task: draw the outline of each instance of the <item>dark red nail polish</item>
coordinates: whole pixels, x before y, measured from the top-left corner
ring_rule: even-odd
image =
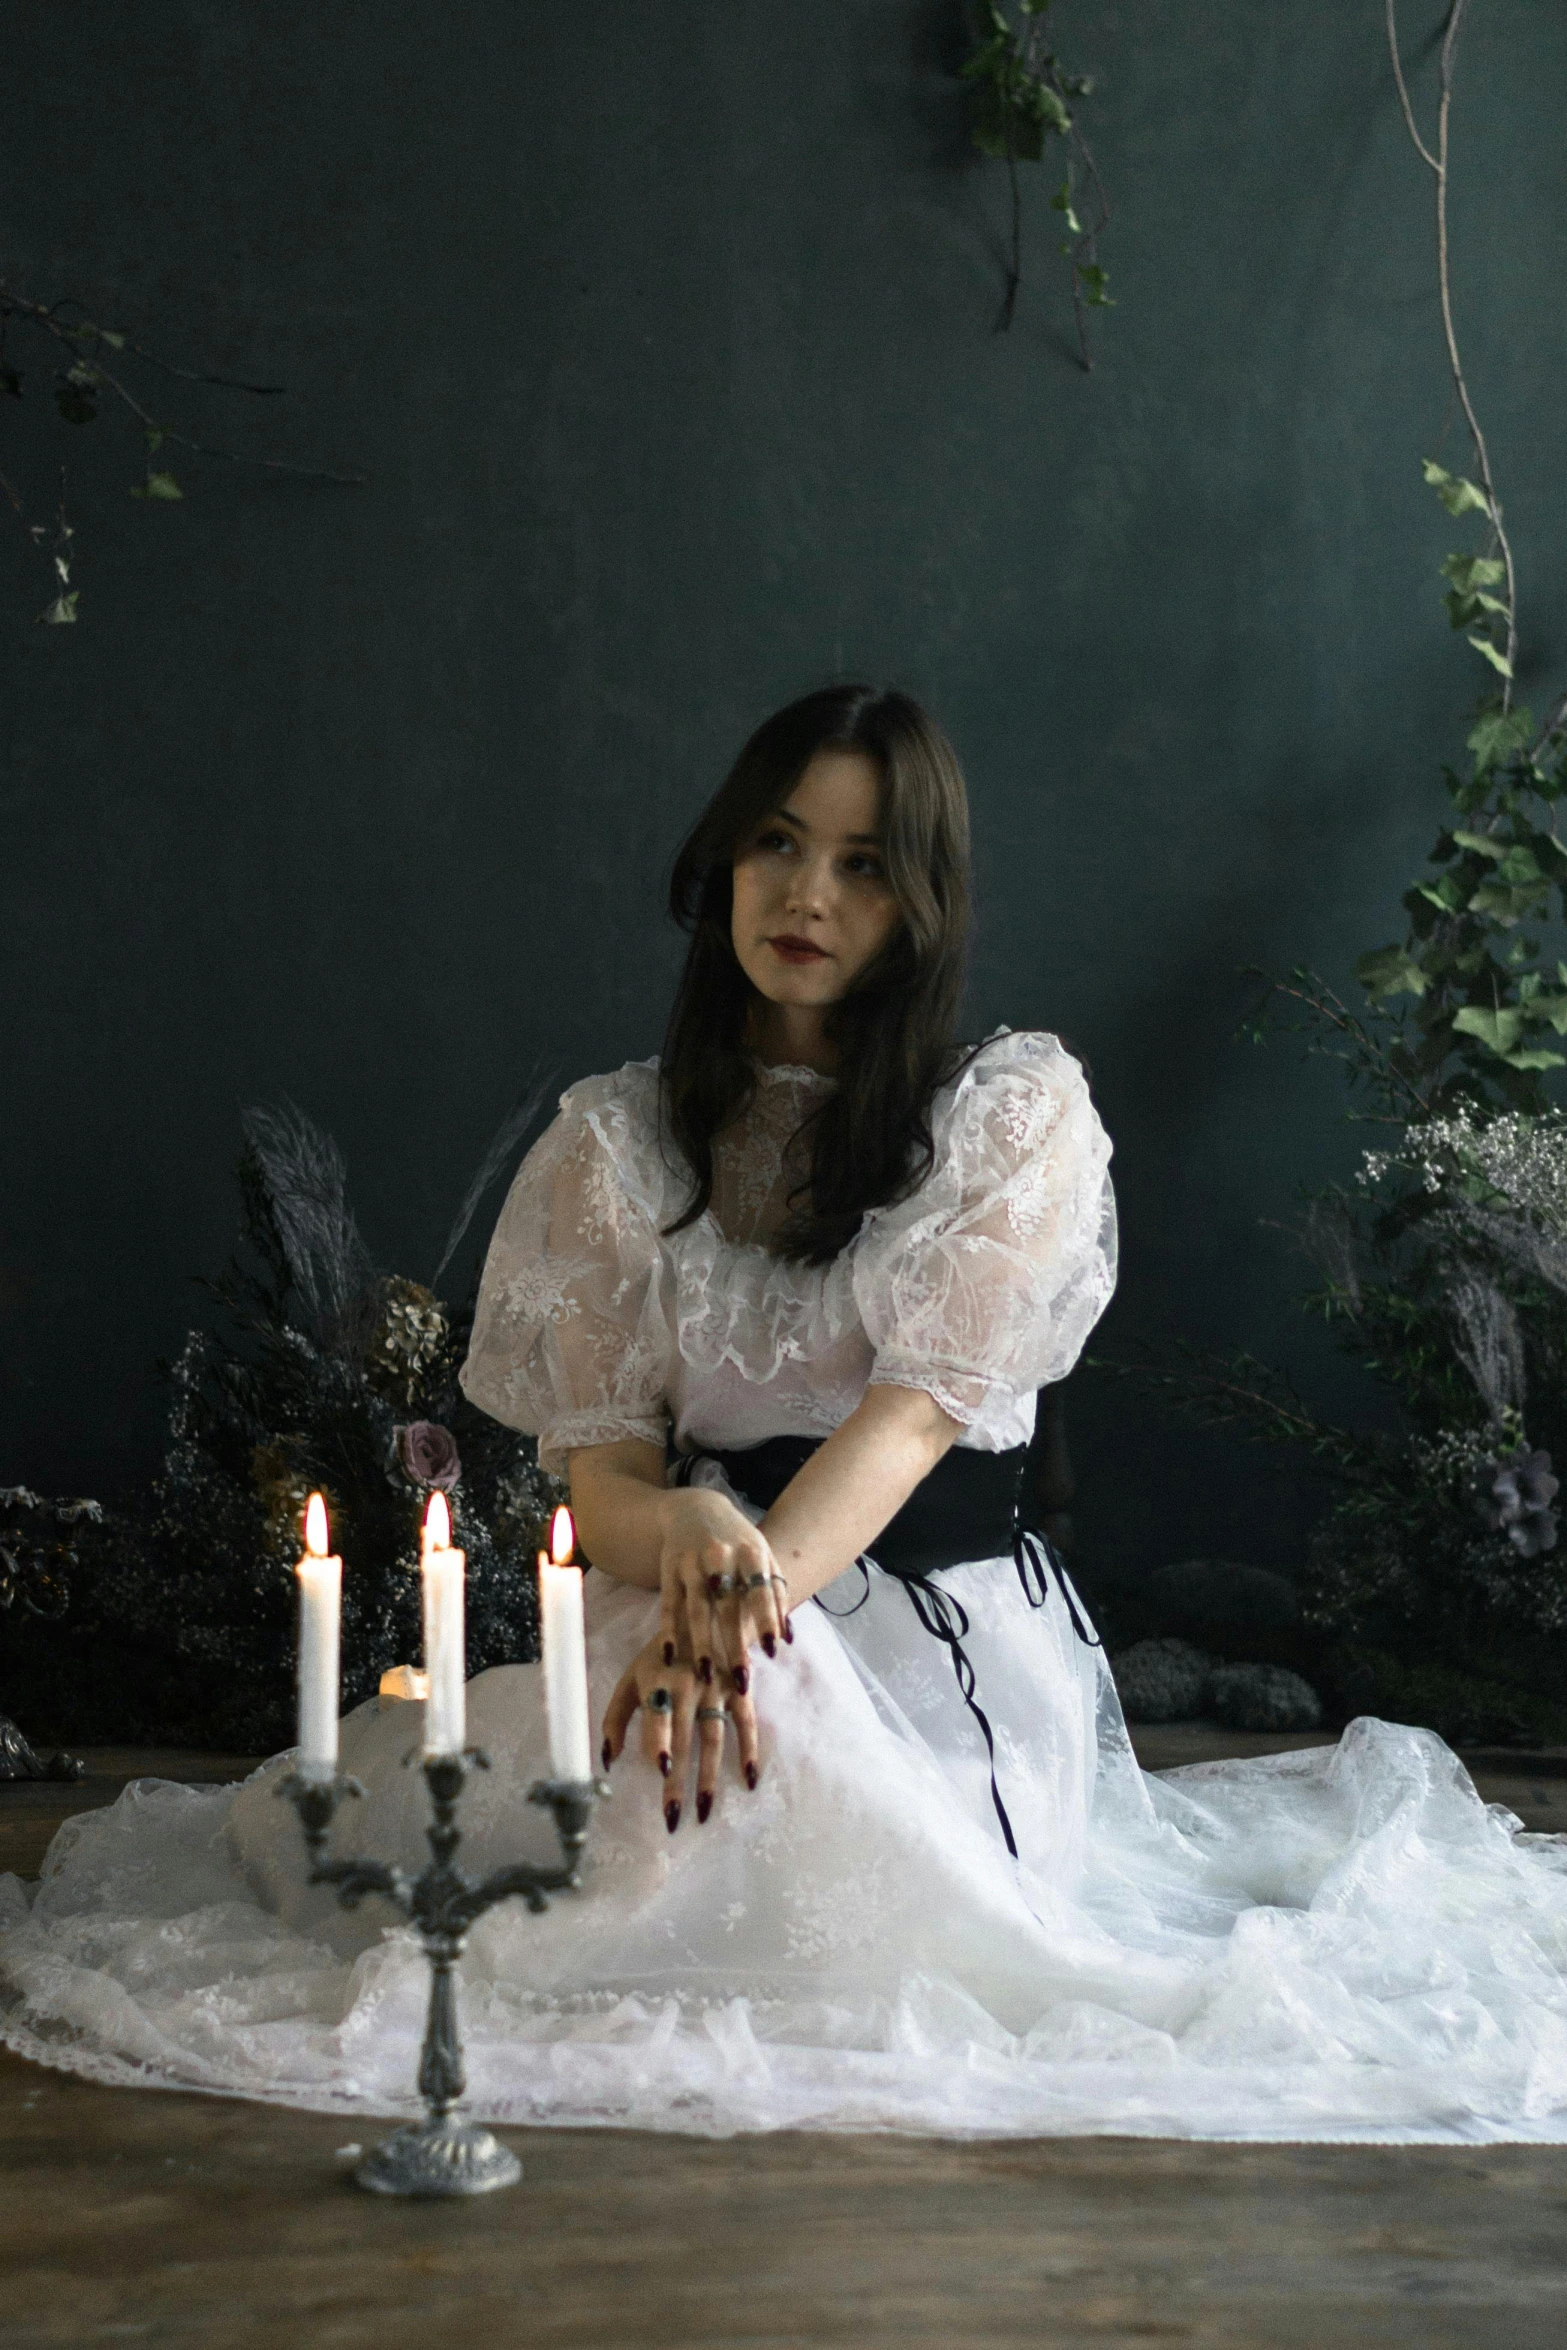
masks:
[[[759,1775],[757,1765],[753,1762],[748,1762],[745,1766],[745,1777],[748,1788],[753,1792],[757,1788]]]
[[[749,1684],[749,1674],[748,1669],[744,1664],[734,1668],[732,1676],[734,1690],[737,1694],[742,1695],[746,1694]]]
[[[667,1751],[659,1753],[658,1762],[661,1774],[667,1778],[672,1768],[672,1756]]]
[[[790,1620],[785,1618],[783,1626],[783,1635],[786,1643],[793,1644],[795,1637]]]
[[[700,1677],[703,1683],[711,1685],[713,1678],[712,1663],[710,1657],[704,1657],[700,1660],[699,1669]]]
[[[762,1636],[761,1645],[769,1660],[775,1657],[777,1644],[774,1635],[767,1633]]]
[[[667,1641],[663,1644],[662,1660],[666,1667],[674,1666],[675,1660],[675,1647],[673,1642]]]
[[[670,1801],[665,1806],[665,1815],[667,1830],[671,1835],[677,1830],[681,1814],[681,1804],[677,1801]]]
[[[611,1767],[613,1758],[611,1744],[607,1737],[603,1742],[601,1753],[603,1769],[608,1772]]]
[[[722,1595],[722,1581],[720,1576],[716,1573],[709,1576],[707,1580],[707,1590],[710,1598],[717,1599]]]
[[[712,1807],[713,1797],[709,1791],[699,1791],[696,1800],[696,1814],[699,1824],[704,1824],[710,1815]]]

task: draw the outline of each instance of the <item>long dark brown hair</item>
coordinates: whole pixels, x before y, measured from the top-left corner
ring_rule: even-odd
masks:
[[[867,1210],[909,1195],[932,1165],[931,1105],[935,1090],[951,1072],[969,912],[969,834],[966,790],[957,757],[940,727],[912,698],[898,691],[851,684],[826,687],[789,705],[757,728],[678,853],[671,878],[670,911],[692,936],[667,1030],[660,1091],[665,1126],[693,1175],[693,1197],[671,1231],[695,1222],[712,1200],[714,1140],[745,1108],[757,1082],[746,1036],[757,994],[734,953],[731,928],[733,860],[788,796],[817,752],[829,749],[863,752],[881,769],[881,852],[902,919],[891,938],[829,1015],[827,1031],[839,1054],[838,1084],[810,1119],[810,1174],[775,1245],[781,1254],[815,1263],[828,1261],[854,1237]]]

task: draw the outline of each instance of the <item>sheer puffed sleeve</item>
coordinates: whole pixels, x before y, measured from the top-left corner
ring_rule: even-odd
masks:
[[[664,1172],[658,1149],[655,1070],[634,1063],[616,1074],[587,1080],[564,1095],[561,1113],[526,1158],[507,1197],[486,1259],[470,1348],[460,1381],[471,1401],[501,1422],[538,1437],[542,1464],[561,1474],[570,1449],[633,1437],[663,1447],[668,1423],[666,1400],[673,1346],[661,1285]]]
[[[967,1441],[982,1450],[1016,1443],[1019,1410],[1033,1390],[1065,1376],[1114,1291],[1117,1229],[1108,1171],[1110,1143],[1092,1105],[1082,1068],[1052,1035],[1003,1032],[986,1043],[934,1108],[934,1169],[913,1198],[871,1216],[856,1247],[854,1296],[877,1355],[871,1383],[921,1388],[967,1430]]]

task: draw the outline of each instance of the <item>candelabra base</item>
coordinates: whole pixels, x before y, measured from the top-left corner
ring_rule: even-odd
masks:
[[[353,2173],[358,2185],[377,2193],[428,2198],[480,2194],[519,2182],[523,2170],[519,2159],[484,2127],[462,2124],[447,2116],[416,2127],[401,2128],[375,2148]]]

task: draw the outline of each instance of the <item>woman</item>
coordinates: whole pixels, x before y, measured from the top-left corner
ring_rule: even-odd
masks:
[[[568,1472],[587,1552],[591,1675],[615,1796],[596,1813],[584,1889],[536,1919],[511,1902],[479,1922],[464,1963],[470,2106],[487,2117],[718,2131],[787,2125],[1322,2138],[1567,2136],[1567,1859],[1480,1804],[1456,1760],[1428,1733],[1361,1721],[1335,1749],[1144,1779],[1135,1766],[1100,1648],[1020,1496],[1036,1389],[1068,1370],[1113,1285],[1108,1149],[1079,1066],[1051,1036],[1001,1033],[966,1055],[951,1044],[967,903],[964,787],[945,738],[906,696],[838,687],[791,706],[758,730],[678,859],[673,897],[693,936],[663,1058],[575,1086],[513,1185],[487,1261],[465,1387]],[[293,1816],[270,1798],[283,1757],[236,1794],[149,1786],[63,1830],[40,1896],[6,1941],[11,2045],[98,2073],[380,2110],[408,2102],[424,1975],[408,1939],[307,1889]],[[490,1866],[544,1851],[524,1792],[546,1766],[536,1667],[500,1667],[469,1685],[469,1729],[494,1762],[464,1794],[465,1860]],[[417,1863],[425,1815],[405,1707],[369,1705],[344,1724],[344,1763],[369,1789],[337,1841]]]
[[[1105,1141],[1079,1069],[1051,1038],[1002,1036],[966,1056],[952,1046],[968,912],[968,824],[963,780],[946,738],[908,697],[847,686],[786,708],[755,734],[675,864],[672,910],[694,933],[661,1069],[638,1064],[578,1087],[516,1181],[488,1261],[464,1386],[479,1406],[539,1437],[544,1464],[567,1471],[587,1554],[617,1582],[660,1594],[656,1623],[613,1694],[604,1726],[607,1769],[641,1707],[643,1754],[661,1770],[667,1830],[679,1828],[696,1748],[696,1821],[706,1823],[718,1788],[726,1722],[737,1731],[734,1765],[754,1792],[765,1762],[749,1676],[792,1635],[797,1609],[852,1568],[917,1492],[916,1533],[938,1492],[995,1517],[1010,1551],[1014,1493],[1037,1386],[1066,1372],[1113,1287],[1114,1226]],[[967,1593],[988,1618],[1007,1608],[988,1565],[958,1589],[924,1595],[952,1631]],[[954,1442],[1003,1461],[995,1477],[931,1477]],[[788,1670],[773,1696],[789,1708]]]

